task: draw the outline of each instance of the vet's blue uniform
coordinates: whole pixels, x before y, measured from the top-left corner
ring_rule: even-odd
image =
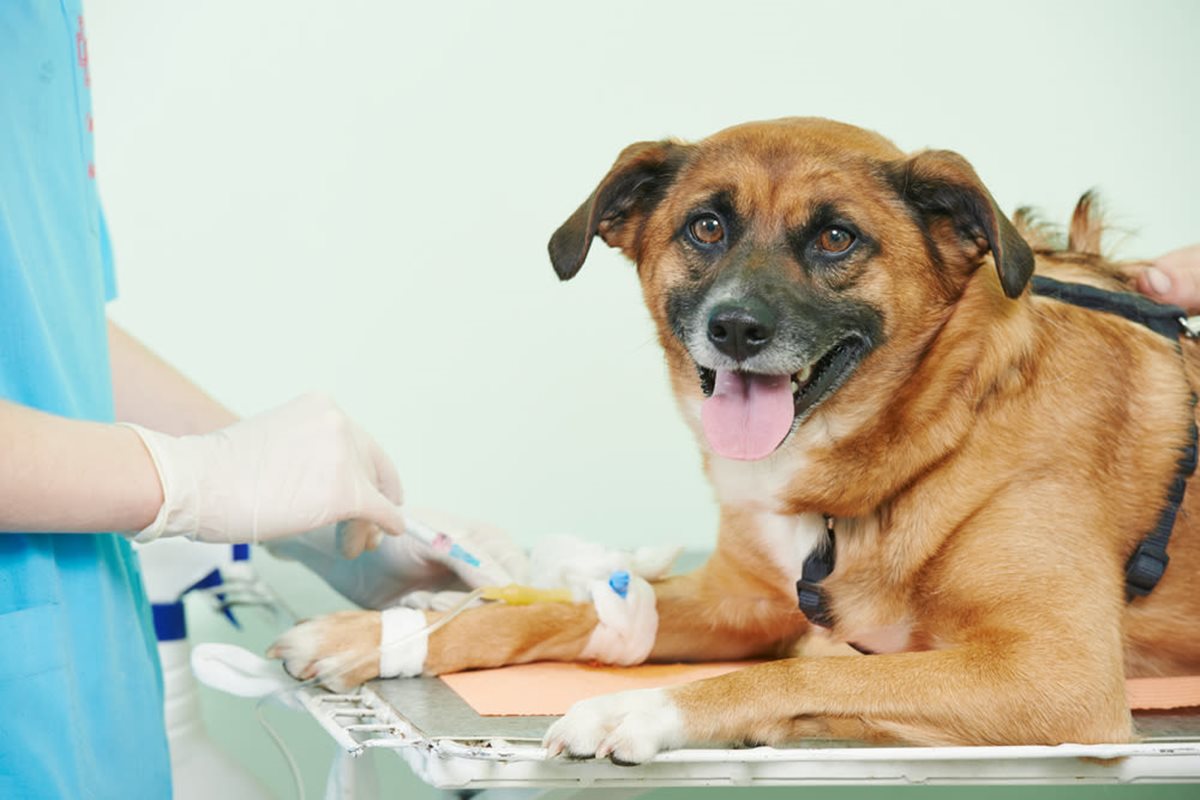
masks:
[[[69,417],[110,422],[113,412],[104,305],[115,293],[110,252],[95,185],[86,41],[80,0],[3,0],[0,4],[0,398]],[[171,790],[158,661],[136,559],[127,542],[117,535],[20,534],[0,532],[0,798],[169,798]]]

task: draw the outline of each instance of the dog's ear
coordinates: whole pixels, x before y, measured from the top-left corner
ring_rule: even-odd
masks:
[[[592,194],[551,237],[548,248],[553,267],[561,280],[567,280],[575,276],[584,263],[594,236],[598,233],[608,245],[622,249],[631,259],[638,260],[637,245],[641,224],[661,199],[685,160],[689,146],[673,141],[635,143],[626,148]]]
[[[928,225],[937,220],[950,220],[952,231],[968,257],[976,262],[987,250],[991,251],[1004,292],[1009,298],[1016,298],[1022,293],[1034,270],[1034,257],[1031,249],[1007,217],[1000,211],[992,197],[970,164],[955,152],[934,150],[919,153],[897,166],[891,175],[897,190],[905,200],[919,212]]]

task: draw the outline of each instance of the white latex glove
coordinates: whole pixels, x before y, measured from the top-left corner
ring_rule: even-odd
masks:
[[[478,568],[434,550],[412,536],[386,537],[377,549],[352,560],[342,557],[338,530],[330,526],[290,539],[271,543],[268,548],[274,556],[300,561],[314,571],[343,596],[361,606],[380,609],[396,605],[405,595],[432,598],[434,594],[461,597],[462,590],[485,585],[501,585],[524,581],[528,569],[526,555],[503,530],[487,524],[469,521],[441,512],[425,509],[406,509],[406,515],[446,534],[482,562]],[[421,603],[425,608],[433,603]]]
[[[279,407],[210,434],[176,437],[129,425],[142,439],[156,466],[165,498],[155,521],[134,536],[137,542],[148,542],[164,536],[185,536],[207,542],[264,542],[347,520],[344,548],[352,556],[377,543],[383,533],[403,533],[402,489],[394,466],[378,445],[324,395],[305,395]]]

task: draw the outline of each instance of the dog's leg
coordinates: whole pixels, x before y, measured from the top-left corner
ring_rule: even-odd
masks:
[[[731,659],[780,655],[808,626],[790,596],[757,580],[718,551],[700,571],[654,583],[657,597],[658,630],[650,661]],[[569,604],[548,603],[526,606],[494,604],[468,609],[428,637],[421,673],[434,674],[544,660],[579,661],[598,622],[591,603]],[[269,655],[284,659],[287,670],[300,679],[319,676],[334,690],[343,690],[379,676],[378,650],[382,635],[381,611],[348,611],[304,621],[273,644]],[[428,611],[423,620],[432,623],[441,615]],[[347,665],[355,665],[347,673],[331,677]]]
[[[424,639],[409,644],[407,648],[424,650],[424,659],[411,670],[411,674],[435,674],[541,660],[572,660],[581,652],[597,620],[592,605],[549,603],[528,606],[488,605],[468,609]],[[298,679],[320,678],[327,687],[340,692],[380,676],[380,648],[383,643],[383,611],[344,611],[307,620],[290,629],[271,646],[267,656],[282,659],[288,672]],[[443,615],[437,612],[422,612],[405,609],[416,629],[436,621]]]
[[[862,738],[899,738],[918,744],[995,744],[1127,741],[1132,734],[1119,669],[1112,680],[1078,674],[1074,664],[1059,663],[1048,673],[1042,652],[1014,657],[1007,644],[878,656],[783,660],[750,667],[738,672],[674,688],[623,692],[580,702],[548,731],[547,744],[552,753],[565,752],[574,757],[609,757],[621,763],[641,763],[664,749],[695,743],[780,743],[811,734],[853,735]]]
[[[808,626],[789,597],[767,597],[760,587],[730,581],[714,584],[714,563],[719,566],[722,560],[716,556],[700,571],[654,583],[659,626],[649,661],[672,661],[734,659],[777,655]],[[489,605],[469,610],[430,637],[425,673],[432,674],[544,660],[579,661],[599,620],[592,604],[546,604],[527,606]]]
[[[1041,534],[1035,521],[1019,529],[1025,537],[988,535],[997,520],[981,516],[975,528],[961,528],[953,549],[945,548],[930,581],[924,585],[917,614],[928,650],[882,655],[791,659],[753,666],[734,673],[674,688],[611,695],[577,703],[546,735],[549,748],[578,756],[607,755],[624,762],[643,762],[660,750],[688,743],[779,742],[799,733],[834,729],[847,721],[862,723],[864,734],[928,744],[1047,744],[1128,740],[1132,731],[1123,682],[1119,567],[1106,553]],[[1062,597],[1089,600],[1065,605],[1032,588],[1051,587]],[[1029,559],[1030,540],[1042,548],[1043,559]]]

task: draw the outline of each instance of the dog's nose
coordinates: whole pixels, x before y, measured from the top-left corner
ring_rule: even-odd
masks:
[[[777,319],[773,311],[762,301],[753,298],[717,305],[709,315],[707,334],[709,339],[720,352],[738,361],[743,361],[757,354],[768,345],[776,333]]]

